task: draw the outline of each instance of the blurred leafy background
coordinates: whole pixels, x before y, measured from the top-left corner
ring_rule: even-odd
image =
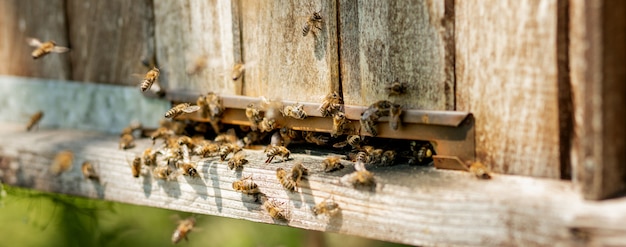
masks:
[[[161,209],[56,194],[52,194],[4,185],[0,190],[0,246],[156,246],[172,246],[171,236],[176,227],[176,217],[185,218],[191,214]],[[186,246],[350,246],[368,247],[399,246],[403,245],[331,233],[324,233],[283,226],[279,226],[207,215],[197,216],[197,231],[190,233],[188,242],[183,241],[177,245]]]

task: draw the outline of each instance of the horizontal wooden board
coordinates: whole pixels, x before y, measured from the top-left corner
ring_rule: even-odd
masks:
[[[117,150],[117,136],[98,133],[72,130],[42,130],[24,133],[22,125],[1,124],[0,138],[16,141],[0,143],[0,177],[4,183],[46,191],[203,214],[207,214],[322,231],[334,232],[415,245],[619,245],[625,244],[626,198],[600,202],[584,202],[570,182],[495,174],[492,180],[477,180],[465,172],[436,170],[431,167],[415,167],[404,165],[371,168],[379,184],[375,191],[368,192],[354,189],[339,182],[341,176],[354,170],[350,164],[343,170],[329,174],[321,172],[320,161],[326,153],[308,154],[306,150],[293,153],[293,159],[284,163],[263,164],[264,156],[259,150],[244,150],[251,162],[240,173],[229,170],[224,163],[214,159],[204,159],[197,162],[200,178],[181,177],[169,182],[157,181],[148,174],[133,178],[127,161],[151,145],[150,140],[139,140],[137,148],[126,151]],[[291,215],[288,221],[273,221],[252,198],[233,191],[231,187],[232,181],[251,174],[262,192],[283,203]],[[311,173],[296,193],[286,192],[276,180],[275,171],[276,167],[290,167],[295,161],[302,161]],[[57,177],[50,175],[50,162],[59,150],[72,150],[75,156],[71,169]],[[334,218],[314,217],[310,207],[330,196],[341,206],[341,213]],[[100,184],[83,179],[79,165],[86,160],[93,161],[101,177]]]

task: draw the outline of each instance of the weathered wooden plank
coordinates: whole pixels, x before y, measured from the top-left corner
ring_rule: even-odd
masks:
[[[558,93],[557,56],[557,0],[515,1],[456,1],[455,6],[457,109],[472,112],[476,119],[476,159],[488,164],[495,172],[555,178],[560,178]]]
[[[623,15],[626,10],[626,3],[621,1],[576,1],[571,1],[570,58],[573,97],[574,101],[574,138],[572,152],[572,159],[574,176],[574,181],[579,184],[586,199],[601,199],[613,196],[617,193],[626,189],[626,152],[626,131],[623,126],[626,126],[626,86],[626,71],[624,67],[626,60],[626,51],[623,47],[626,43],[626,19]]]
[[[143,97],[136,88],[121,86],[94,84],[86,84],[82,82],[73,82],[6,76],[0,76],[0,121],[7,122],[22,123],[24,129],[29,120],[31,115],[38,111],[43,111],[44,115],[39,125],[39,129],[54,128],[74,128],[114,133],[118,133],[132,121],[140,121],[147,127],[156,127],[159,121],[170,106],[170,102]]]
[[[337,42],[337,14],[336,1],[267,1],[241,0],[241,23],[243,55],[245,63],[250,65],[246,67],[243,94],[247,96],[264,96],[270,98],[278,98],[297,101],[319,102],[323,96],[332,91],[340,91],[339,80]],[[308,35],[303,36],[302,32],[303,26],[308,18],[317,10],[324,21],[319,25],[320,29],[312,27]]]
[[[260,151],[244,149],[251,163],[241,172],[234,172],[216,159],[205,159],[197,162],[200,178],[179,177],[171,182],[156,181],[149,173],[134,179],[127,162],[151,144],[150,140],[140,140],[136,149],[121,151],[117,149],[117,136],[73,130],[42,130],[34,132],[24,132],[21,125],[1,124],[0,139],[16,141],[0,143],[0,176],[5,183],[40,190],[203,214],[208,214],[301,228],[340,233],[417,245],[569,245],[591,243],[624,245],[625,241],[626,199],[598,202],[587,202],[582,199],[571,182],[502,175],[497,175],[491,180],[477,180],[465,172],[436,170],[431,167],[413,167],[405,165],[371,168],[380,184],[374,192],[358,191],[337,181],[341,176],[353,170],[351,165],[341,171],[329,174],[321,172],[321,157],[306,155],[306,150],[294,151],[293,160],[282,163],[263,164],[264,156]],[[251,174],[263,193],[284,203],[290,214],[290,221],[273,221],[251,197],[243,196],[231,189],[232,181]],[[276,180],[275,171],[276,167],[290,167],[295,161],[302,161],[311,173],[296,193],[287,193]],[[55,153],[64,149],[73,150],[75,157],[72,168],[58,177],[49,175],[49,165]],[[331,195],[343,210],[335,218],[314,217],[310,207]],[[100,184],[83,179],[79,165],[86,160],[94,161],[101,178]]]
[[[55,79],[69,79],[71,75],[71,68],[68,54],[51,54],[33,61],[30,53],[35,49],[26,43],[26,38],[29,37],[40,39],[41,41],[54,40],[58,45],[65,46],[71,46],[68,42],[64,4],[64,0],[51,0],[44,3],[33,1],[8,0],[0,2],[0,55],[0,74],[11,75],[37,77]]]
[[[341,79],[345,104],[358,105],[369,105],[381,99],[390,99],[411,109],[454,110],[454,17],[453,1],[436,0],[404,1],[394,1],[340,0],[340,37]],[[408,93],[403,96],[388,97],[385,87],[396,80],[408,84]]]
[[[156,52],[158,65],[161,70],[161,76],[163,87],[167,90],[177,90],[197,92],[201,94],[211,91],[221,94],[233,95],[241,94],[241,81],[233,82],[230,75],[235,63],[241,61],[240,37],[238,27],[238,1],[216,0],[206,1],[200,0],[168,1],[159,0],[154,1]]]
[[[100,1],[90,0],[86,1],[74,0],[66,1],[69,33],[69,37],[73,50],[71,54],[72,72],[72,79],[78,81],[85,81],[136,86],[148,69],[143,63],[154,59],[154,22],[152,0],[128,1]],[[141,77],[133,77],[132,74],[139,74]]]

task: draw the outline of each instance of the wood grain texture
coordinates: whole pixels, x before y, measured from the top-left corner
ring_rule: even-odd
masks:
[[[66,0],[69,33],[69,37],[73,50],[71,54],[72,72],[72,79],[78,81],[86,81],[112,84],[137,86],[149,68],[142,64],[142,60],[150,61],[154,55],[154,21],[152,0],[126,1]],[[132,74],[139,74],[138,78]]]
[[[626,125],[626,83],[626,71],[623,66],[626,62],[626,51],[623,47],[626,43],[626,18],[622,15],[626,10],[626,3],[619,1],[571,1],[571,24],[570,35],[571,39],[570,52],[572,87],[574,102],[574,138],[572,152],[572,157],[574,180],[579,185],[586,199],[601,199],[613,196],[617,193],[626,191],[626,169],[624,165],[626,161],[626,130],[622,127]]]
[[[227,169],[226,164],[215,159],[205,159],[197,162],[200,178],[179,177],[171,182],[155,181],[149,173],[136,178],[132,178],[128,161],[150,144],[149,140],[139,140],[137,148],[127,151],[117,150],[117,136],[74,130],[42,130],[34,132],[24,132],[21,125],[1,124],[0,138],[16,141],[0,143],[0,177],[4,183],[46,191],[203,214],[207,214],[322,231],[335,232],[415,245],[544,245],[625,244],[626,199],[597,202],[584,202],[571,182],[502,175],[497,175],[491,180],[477,180],[465,172],[436,170],[430,167],[413,167],[405,165],[371,168],[380,184],[374,192],[359,191],[338,182],[339,177],[354,170],[350,164],[343,170],[329,174],[321,172],[321,153],[315,156],[307,155],[305,149],[293,154],[293,160],[282,163],[263,164],[264,156],[260,151],[244,150],[251,162],[239,173]],[[232,181],[251,174],[262,192],[284,204],[290,215],[289,222],[273,221],[252,198],[231,190]],[[312,172],[297,193],[286,192],[275,178],[275,168],[289,167],[296,161],[302,161]],[[75,158],[71,169],[57,177],[49,175],[49,165],[56,152],[65,149],[73,150]],[[312,216],[311,207],[331,195],[341,208],[340,214],[333,218]],[[80,164],[85,160],[93,161],[101,177],[100,183],[84,180],[80,171]]]
[[[242,44],[244,62],[251,65],[246,68],[243,94],[247,96],[265,96],[271,99],[278,98],[287,100],[317,102],[321,101],[321,97],[332,91],[340,91],[339,81],[337,41],[337,14],[336,1],[289,1],[285,0],[273,1],[242,0],[241,17]],[[315,11],[319,11],[324,23],[320,25],[321,31],[313,28],[306,37],[302,35],[302,29],[307,20]]]
[[[199,94],[204,94],[210,91],[227,95],[236,95],[241,93],[241,82],[233,82],[230,75],[235,63],[241,61],[240,37],[238,27],[238,1],[216,0],[192,0],[174,1],[154,0],[156,52],[158,66],[161,70],[161,77],[162,86],[167,90],[193,91]],[[195,67],[196,61],[201,61],[200,66],[192,74],[188,69]]]
[[[0,1],[0,62],[0,74],[35,77],[54,79],[69,79],[71,75],[71,67],[68,53],[62,54],[50,54],[36,60],[31,57],[31,52],[35,49],[27,44],[26,38],[31,37],[42,41],[53,40],[59,45],[72,48],[68,42],[64,4],[64,0],[53,0],[44,2],[13,0]]]
[[[400,1],[340,0],[340,38],[341,78],[345,103],[353,105],[369,105],[378,100],[390,98],[410,109],[454,110],[454,28],[453,1],[434,0]],[[408,94],[398,97],[388,97],[385,87],[395,81],[408,83]]]
[[[560,176],[557,54],[557,0],[513,1],[456,1],[455,6],[457,109],[472,112],[476,119],[476,151],[477,159],[487,164],[496,172],[541,177],[559,178]]]

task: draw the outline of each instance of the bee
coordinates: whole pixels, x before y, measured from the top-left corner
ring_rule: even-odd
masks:
[[[321,27],[319,26],[323,21],[321,16],[319,12],[315,12],[310,16],[308,17],[305,23],[302,28],[302,35],[305,36],[310,32],[311,28],[312,27],[317,28],[315,29],[321,30]]]
[[[291,179],[291,178],[283,168],[277,168],[276,171],[276,176],[279,181],[284,188],[290,191],[295,191],[296,183],[295,181]]]
[[[361,169],[351,173],[343,176],[340,180],[343,183],[348,185],[352,185],[354,188],[365,187],[373,188],[376,184],[376,182],[373,173],[370,172],[364,169]]]
[[[400,123],[401,123],[401,119],[400,118],[402,114],[402,106],[398,104],[392,104],[389,110],[389,125],[392,130],[397,130]]]
[[[233,67],[232,74],[232,80],[235,81],[237,80],[243,75],[245,68],[244,64],[240,63],[236,63]]]
[[[179,242],[183,239],[187,240],[188,242],[188,238],[187,235],[191,232],[194,227],[196,223],[196,221],[194,217],[190,217],[186,219],[179,221],[176,229],[173,234],[171,239],[173,244],[175,244]]]
[[[348,145],[349,145],[354,149],[359,149],[362,141],[362,137],[359,135],[349,135],[346,139],[346,141],[344,141],[333,144],[333,147],[338,148],[342,148]]]
[[[182,103],[173,107],[165,113],[165,117],[168,118],[174,118],[184,113],[191,113],[199,110],[200,108],[199,106],[195,105],[191,105],[188,103]]]
[[[297,103],[296,104],[287,106],[284,107],[281,112],[282,112],[283,116],[288,117],[286,116],[291,117],[295,119],[304,119],[307,117],[307,113],[304,111],[303,107],[305,107],[301,104]]]
[[[474,162],[469,165],[469,172],[475,176],[480,179],[491,179],[491,173],[489,169],[483,164],[480,162]]]
[[[410,156],[408,161],[409,165],[422,164],[428,160],[432,158],[433,152],[429,144],[425,144],[418,147],[416,142],[412,141],[414,142],[411,142],[410,147],[412,152],[412,156],[411,158]]]
[[[193,62],[193,63],[188,64],[188,65],[186,69],[187,74],[192,75],[200,72],[206,68],[207,66],[207,58],[209,58],[205,55],[203,55],[196,57],[196,58]]]
[[[166,127],[160,127],[158,128],[150,134],[150,138],[153,140],[153,146],[158,138],[166,140],[169,139],[170,136],[174,135],[174,131],[171,130]]]
[[[275,156],[281,156],[281,162],[283,162],[287,159],[289,159],[290,153],[288,149],[283,146],[268,146],[268,147],[265,151],[266,154],[268,158],[266,159],[265,163],[269,163],[273,160]]]
[[[219,153],[220,151],[220,147],[218,144],[212,143],[208,143],[206,144],[197,146],[194,150],[194,153],[206,158],[207,157],[212,156]]]
[[[200,176],[199,175],[194,164],[187,162],[185,162],[181,164],[180,169],[182,170],[182,174],[185,175],[195,178]]]
[[[249,160],[245,159],[245,153],[242,151],[238,151],[240,152],[235,153],[232,158],[228,161],[228,165],[229,169],[239,169],[243,168],[243,165],[247,164]]]
[[[395,162],[397,154],[397,152],[393,150],[387,150],[382,153],[381,164],[386,166],[393,165]]]
[[[280,137],[281,135],[283,142],[283,143],[285,147],[289,145],[292,141],[298,138],[298,132],[297,132],[290,128],[284,127],[279,130]]]
[[[74,155],[72,151],[68,150],[64,150],[57,153],[50,167],[50,170],[53,175],[57,176],[66,171],[72,168]]]
[[[397,80],[390,85],[384,88],[387,90],[389,96],[397,96],[405,94],[407,90],[408,86],[406,82],[399,83]]]
[[[331,172],[345,168],[344,167],[344,166],[341,162],[341,157],[337,156],[333,156],[325,158],[322,163],[324,170],[324,172]]]
[[[304,176],[308,175],[309,173],[307,168],[300,162],[297,162],[292,168],[291,173],[291,177],[293,181],[294,181],[298,184]]]
[[[223,113],[225,109],[223,105],[222,100],[218,95],[212,92],[209,92],[206,97],[206,101],[208,105],[209,113],[210,116],[213,121],[218,119]]]
[[[382,161],[384,150],[382,149],[375,149],[373,150],[372,150],[368,153],[369,157],[369,164],[380,164]]]
[[[259,108],[253,103],[251,103],[247,105],[245,112],[245,114],[251,125],[251,130],[256,131],[258,127],[258,125],[263,119],[261,116]]]
[[[262,132],[269,132],[277,128],[277,124],[275,119],[271,118],[263,118],[263,119],[258,126],[259,130]]]
[[[83,174],[84,178],[89,179],[96,180],[94,181],[99,181],[99,177],[96,172],[91,162],[87,161],[84,161],[82,165],[81,170]]]
[[[287,214],[286,210],[282,208],[284,202],[280,202],[280,203],[274,200],[268,199],[263,202],[263,207],[273,219],[280,220],[287,220]]]
[[[43,111],[39,111],[37,112],[31,116],[29,123],[27,125],[26,130],[29,131],[34,127],[37,126],[39,122],[40,122],[44,115]]]
[[[347,123],[349,122],[346,118],[344,113],[342,112],[337,112],[333,117],[333,128],[331,132],[331,136],[335,137],[341,135],[345,132]]]
[[[235,144],[225,143],[227,144],[222,145],[219,150],[220,160],[223,161],[225,160],[227,156],[231,153],[236,153],[242,150],[242,148]]]
[[[120,139],[119,144],[119,148],[122,149],[127,149],[134,148],[135,146],[134,139],[133,135],[129,134],[124,134]]]
[[[172,174],[173,176],[173,172],[169,165],[166,165],[162,166],[158,166],[153,169],[153,176],[158,179],[166,180],[170,180],[173,179]]]
[[[369,163],[370,161],[370,156],[365,152],[358,152],[355,157],[354,160],[356,162]]]
[[[193,139],[191,137],[187,136],[181,136],[176,139],[178,145],[183,146],[181,145],[185,145],[188,147],[193,149],[195,145],[195,143]]]
[[[340,210],[339,206],[332,198],[328,198],[326,199],[325,199],[321,202],[315,205],[313,209],[313,214],[317,216],[317,215],[324,214],[328,216],[333,216],[337,214]]]
[[[326,145],[328,141],[328,136],[318,135],[314,132],[305,132],[304,134],[304,138],[306,142],[315,144],[321,146]]]
[[[133,177],[137,178],[140,175],[142,166],[141,158],[139,157],[135,157],[132,162],[131,165],[131,170]]]
[[[365,111],[361,113],[360,123],[363,128],[373,136],[376,136],[378,132],[376,126],[376,122],[380,117],[389,115],[389,108],[393,105],[390,101],[382,100],[377,102],[376,102],[368,107]]]
[[[136,121],[132,122],[126,127],[121,131],[120,136],[122,136],[128,134],[133,135],[133,132],[137,131],[135,130],[139,130],[142,128],[142,124],[140,122]]]
[[[236,191],[246,194],[251,194],[249,195],[261,193],[260,192],[260,191],[257,184],[253,181],[251,176],[248,176],[243,178],[232,183],[232,188]]]
[[[35,38],[27,38],[27,42],[30,46],[37,47],[31,54],[34,60],[35,59],[45,56],[44,55],[51,53],[64,53],[69,51],[70,49],[66,47],[58,46],[57,46],[55,42],[51,40],[42,43],[41,41]]]
[[[263,139],[264,135],[262,135],[257,131],[250,131],[252,132],[248,132],[244,138],[242,140],[244,144],[245,147],[249,147],[251,145],[255,143],[257,143]]]
[[[340,95],[336,92],[332,92],[327,95],[323,99],[322,103],[318,109],[323,117],[331,116],[332,115],[336,112],[340,110],[341,106],[341,99]]]
[[[229,129],[226,133],[220,134],[215,137],[214,142],[219,143],[229,143],[233,144],[237,143],[238,139],[236,135],[236,133],[234,129]]]
[[[144,92],[151,88],[152,86],[158,78],[160,74],[160,70],[157,68],[155,67],[146,73],[146,74],[140,84],[140,88],[142,92]]]

